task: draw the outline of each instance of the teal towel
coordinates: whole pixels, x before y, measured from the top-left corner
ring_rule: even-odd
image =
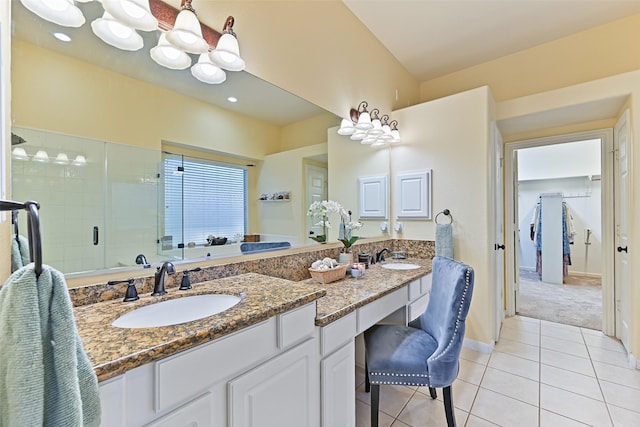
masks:
[[[436,256],[441,256],[453,259],[454,257],[453,247],[452,228],[452,224],[436,224],[435,243],[435,252]]]
[[[18,235],[18,241],[14,236],[11,240],[12,244],[11,249],[11,271],[14,272],[30,263],[29,243],[27,239],[23,235]]]
[[[84,350],[76,328],[72,306],[64,276],[53,268],[44,265],[40,277],[36,278],[34,264],[29,264],[11,275],[0,291],[0,427],[25,426],[96,426],[100,424],[100,404],[97,379]]]

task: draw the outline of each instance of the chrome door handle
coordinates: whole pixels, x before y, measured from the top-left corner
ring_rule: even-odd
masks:
[[[617,248],[618,253],[619,252],[623,252],[628,253],[628,246],[623,247],[619,246]]]

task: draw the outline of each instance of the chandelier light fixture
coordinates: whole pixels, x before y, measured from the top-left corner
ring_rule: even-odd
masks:
[[[149,50],[151,58],[158,64],[171,70],[184,70],[190,67],[193,59],[198,58],[190,73],[199,81],[209,84],[220,84],[226,80],[226,71],[240,71],[245,69],[245,62],[240,56],[237,37],[233,29],[234,17],[230,16],[226,19],[221,33],[199,22],[191,0],[182,0],[180,11],[161,0],[75,0],[20,0],[24,7],[41,18],[62,26],[73,27],[80,27],[86,22],[83,9],[76,6],[76,2],[81,3],[96,2],[101,3],[104,9],[103,15],[91,22],[91,29],[102,41],[121,50],[132,51],[141,49],[145,43],[137,30],[158,32],[158,44]]]
[[[396,120],[389,122],[390,117],[387,115],[380,116],[380,111],[376,108],[372,109],[370,114],[367,109],[368,105],[367,101],[362,101],[357,107],[350,110],[349,118],[343,118],[337,133],[344,136],[350,136],[350,139],[358,141],[365,145],[378,146],[400,142],[400,134],[397,127],[398,123]]]

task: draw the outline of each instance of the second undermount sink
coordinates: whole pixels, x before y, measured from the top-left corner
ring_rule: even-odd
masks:
[[[241,298],[233,295],[219,294],[207,294],[178,298],[164,301],[142,307],[127,313],[117,318],[111,325],[121,328],[140,328],[157,327],[175,325],[196,320],[222,312],[232,307],[242,300]]]
[[[382,268],[384,268],[394,270],[407,270],[416,269],[420,268],[420,265],[415,264],[411,263],[388,263],[386,264],[381,264]]]

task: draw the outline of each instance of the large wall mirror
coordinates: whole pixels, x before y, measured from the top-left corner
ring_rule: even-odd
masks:
[[[12,41],[12,199],[37,200],[41,205],[44,262],[68,274],[135,266],[137,255],[144,254],[150,264],[162,260],[240,255],[239,244],[244,235],[260,235],[263,241],[287,241],[294,246],[314,243],[308,239],[308,174],[328,176],[327,129],[338,125],[338,117],[245,72],[227,73],[226,83],[211,86],[194,79],[189,70],[167,70],[151,60],[148,50],[157,44],[159,32],[142,32],[144,48],[136,52],[121,51],[103,43],[91,32],[90,23],[103,14],[100,2],[78,3],[87,21],[81,28],[64,28],[48,23],[25,9],[19,1],[12,1],[13,36]],[[209,216],[223,221],[225,215],[233,224],[215,229],[205,224],[199,234],[184,235],[174,224],[197,220],[187,218],[198,208],[175,205],[195,196],[171,191],[187,184],[190,175],[201,175],[211,173],[197,185],[216,182],[216,188],[227,188],[241,181],[245,204],[231,212],[232,200],[213,201],[213,194],[200,206],[198,218]],[[63,30],[73,39],[64,43],[52,37],[54,32]],[[170,224],[167,216],[181,214]],[[238,177],[234,183],[224,181],[230,176]],[[227,100],[232,95],[239,100],[233,104]],[[18,228],[26,232],[26,225],[21,221]]]

